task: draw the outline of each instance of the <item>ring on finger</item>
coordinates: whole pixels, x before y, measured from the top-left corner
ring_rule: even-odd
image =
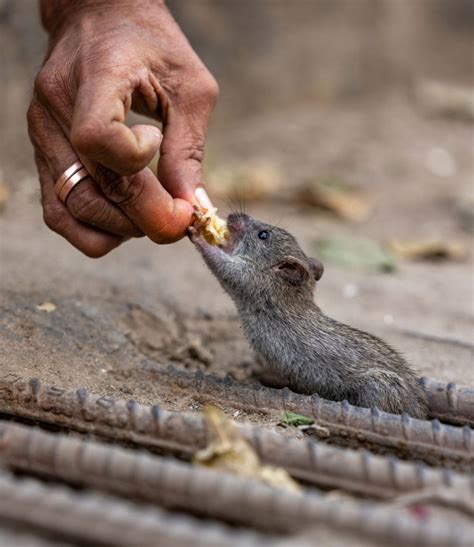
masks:
[[[67,198],[72,189],[80,182],[90,175],[89,174],[80,161],[76,161],[76,162],[63,172],[63,173],[58,179],[55,184],[54,189],[61,202],[66,203]]]

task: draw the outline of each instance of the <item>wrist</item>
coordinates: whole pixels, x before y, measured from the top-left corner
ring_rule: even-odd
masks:
[[[42,24],[49,35],[55,34],[66,22],[86,14],[107,14],[116,15],[123,11],[125,17],[130,14],[130,10],[137,12],[143,9],[150,11],[157,7],[163,7],[165,4],[165,0],[40,0],[40,11]]]

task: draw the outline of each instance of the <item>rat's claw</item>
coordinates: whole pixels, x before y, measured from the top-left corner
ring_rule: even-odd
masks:
[[[202,219],[203,215],[203,214],[200,210],[196,205],[193,206],[194,210],[193,215],[195,219],[199,221]]]
[[[203,238],[199,231],[195,226],[192,225],[187,228],[187,234],[189,238],[192,243],[196,244],[203,241]]]
[[[187,233],[188,237],[192,240],[197,236],[197,231],[195,227],[193,226],[189,226],[187,229]]]

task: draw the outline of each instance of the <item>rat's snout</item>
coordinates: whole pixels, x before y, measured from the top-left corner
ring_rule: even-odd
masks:
[[[238,237],[244,233],[247,226],[251,218],[247,215],[242,213],[231,213],[227,218],[227,226],[232,236],[236,236]]]

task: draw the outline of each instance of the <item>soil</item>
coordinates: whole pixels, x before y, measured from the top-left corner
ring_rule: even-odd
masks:
[[[462,384],[474,384],[472,237],[461,228],[454,204],[472,180],[471,126],[459,121],[428,118],[406,99],[392,97],[382,104],[353,103],[342,108],[302,107],[280,113],[278,118],[266,116],[244,120],[224,132],[219,127],[210,142],[211,155],[222,163],[265,158],[283,170],[285,185],[277,200],[246,204],[247,212],[266,221],[280,224],[295,234],[309,253],[315,238],[324,235],[359,235],[381,241],[390,236],[417,239],[436,237],[461,242],[468,250],[468,260],[456,262],[401,262],[397,273],[371,273],[342,269],[328,263],[315,297],[328,315],[383,337],[404,354],[420,374]],[[209,272],[188,240],[161,248],[144,239],[131,241],[97,262],[84,257],[43,225],[34,174],[28,170],[15,183],[10,199],[0,216],[2,293],[0,322],[1,372],[14,371],[65,387],[83,386],[95,392],[133,398],[146,403],[157,402],[158,395],[165,396],[164,406],[175,409],[194,408],[191,400],[155,386],[146,367],[147,363],[166,366],[170,363],[223,376],[230,374],[240,381],[254,381],[263,374],[240,329],[233,304]],[[358,224],[340,222],[326,213],[302,208],[290,198],[307,179],[331,176],[335,172],[342,180],[360,185],[374,197],[378,206],[368,221]],[[434,149],[443,148],[456,168],[449,176],[434,175],[428,159]],[[49,313],[36,308],[44,302],[53,302],[57,308]],[[222,214],[232,209],[222,206]]]

